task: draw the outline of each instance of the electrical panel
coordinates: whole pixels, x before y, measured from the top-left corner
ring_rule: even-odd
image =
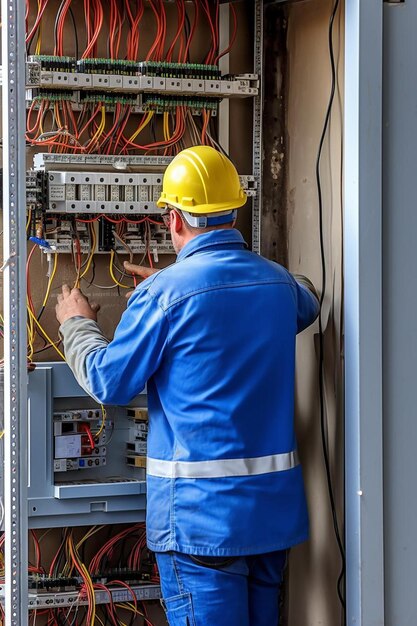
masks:
[[[109,8],[104,0],[74,4],[27,0],[25,90],[27,166],[26,179],[27,284],[28,430],[28,526],[38,541],[41,529],[62,529],[67,557],[73,547],[69,539],[81,526],[104,527],[103,532],[116,533],[115,525],[126,524],[133,528],[144,522],[146,505],[146,461],[148,426],[147,397],[144,391],[127,407],[100,406],[80,388],[66,363],[53,313],[58,290],[64,281],[111,307],[111,296],[122,299],[123,289],[130,290],[137,282],[122,269],[124,260],[153,267],[167,264],[174,253],[170,233],[163,222],[158,204],[165,170],[176,154],[189,145],[209,145],[235,159],[230,152],[230,106],[246,112],[253,106],[253,123],[243,129],[251,154],[240,181],[252,203],[253,233],[259,213],[261,93],[259,49],[252,65],[232,71],[228,56],[238,49],[239,17],[249,9],[242,4],[217,0],[127,2],[115,0]],[[92,606],[104,607],[160,598],[160,589],[154,559],[144,552],[144,527],[135,552],[139,562],[130,561],[123,568],[88,567],[89,576],[72,571],[44,571],[40,565],[29,572],[29,611],[41,610],[52,621],[64,607],[73,621],[72,607],[89,616]],[[261,1],[254,0],[255,34],[261,20]],[[5,590],[0,584],[0,626]],[[6,486],[1,480],[1,507]],[[3,458],[3,440],[0,435],[0,454]],[[116,578],[129,588],[114,584]],[[87,598],[86,594],[91,583],[93,591]],[[0,557],[4,539],[0,534]]]
[[[142,393],[129,407],[103,407],[96,404],[82,389],[65,363],[47,363],[38,365],[29,375],[29,438],[28,457],[29,485],[28,489],[29,527],[35,528],[135,522],[144,521],[145,509],[146,448],[148,425],[148,415],[146,405],[146,394]]]

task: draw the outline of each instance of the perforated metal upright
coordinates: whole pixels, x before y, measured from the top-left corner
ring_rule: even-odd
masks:
[[[262,192],[262,183],[261,179],[262,169],[262,119],[263,97],[263,83],[262,79],[263,71],[263,10],[264,12],[263,0],[255,0],[254,31],[254,71],[260,78],[260,86],[258,95],[254,98],[253,129],[253,144],[252,167],[253,172],[257,185],[257,195],[253,198],[252,211],[252,250],[260,254],[261,244],[261,214]]]
[[[25,261],[26,257],[25,208],[25,36],[24,20],[25,6],[23,0],[1,0],[3,84],[2,94],[3,120],[3,188],[4,294],[4,370],[5,494],[5,623],[9,626],[26,626],[28,622],[27,586],[27,461],[26,457],[27,421],[26,311]]]

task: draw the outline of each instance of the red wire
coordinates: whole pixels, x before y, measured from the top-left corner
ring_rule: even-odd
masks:
[[[204,11],[206,14],[211,32],[212,38],[212,44],[209,52],[206,57],[205,62],[207,64],[212,64],[216,48],[216,34],[214,25],[212,19],[209,5],[207,0],[202,0],[203,4],[202,6]]]
[[[166,61],[171,62],[173,53],[177,42],[183,30],[185,21],[185,9],[184,0],[176,0],[176,4],[178,13],[178,19],[177,30],[173,40],[170,46],[166,55]],[[181,53],[179,56],[179,62],[181,59]]]
[[[224,50],[215,58],[214,63],[217,64],[220,58],[221,58],[231,50],[235,42],[237,34],[238,26],[237,15],[236,10],[232,2],[229,6],[232,13],[233,21],[233,26],[232,37],[231,35],[229,46]]]
[[[149,0],[150,6],[155,16],[156,20],[157,30],[155,38],[153,44],[149,50],[145,60],[147,61],[151,60],[155,51],[158,47],[161,36],[160,22],[160,18],[158,10],[154,4],[154,0]]]
[[[153,268],[153,264],[151,255],[149,249],[147,253],[147,254],[150,267],[151,268]]]
[[[82,261],[81,256],[81,249],[80,242],[79,238],[75,238],[74,242],[75,242],[76,251],[77,265],[77,272],[78,274],[81,270]]]
[[[43,14],[47,6],[48,2],[48,0],[44,0],[44,2],[41,6],[37,15],[34,25],[29,33],[26,38],[26,44],[29,45],[33,38],[34,34],[35,34],[38,27],[43,16]]]
[[[159,0],[159,8],[161,23],[161,34],[157,60],[162,60],[164,57],[164,52],[166,36],[166,24],[167,26],[166,17],[165,5],[164,0]]]
[[[94,34],[92,35],[92,31],[90,19],[90,4],[89,0],[84,0],[86,8],[85,11],[86,15],[87,27],[87,39],[88,45],[82,56],[83,59],[88,58],[91,54],[93,57],[96,56],[97,40],[98,39],[103,22],[103,10],[101,0],[92,0],[92,4],[94,5]]]
[[[87,436],[91,450],[94,450],[95,446],[94,438],[92,434],[91,430],[88,424],[86,424],[82,423],[81,425],[80,423],[80,432],[84,432]]]
[[[185,48],[184,55],[184,62],[187,62],[188,57],[191,43],[193,39],[197,26],[197,25],[199,18],[199,5],[198,0],[193,0],[194,8],[194,18],[193,23],[187,43]]]

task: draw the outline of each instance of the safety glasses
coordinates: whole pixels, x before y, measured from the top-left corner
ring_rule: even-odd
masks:
[[[161,214],[162,219],[165,226],[168,230],[170,228],[171,218],[170,216],[172,208],[166,207],[165,211]]]

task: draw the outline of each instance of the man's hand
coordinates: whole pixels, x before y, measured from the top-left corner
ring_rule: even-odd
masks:
[[[125,260],[124,265],[125,270],[130,273],[145,279],[160,271],[159,269],[149,268],[133,264]]]
[[[124,269],[131,274],[141,277],[142,279],[146,279],[159,271],[159,269],[149,268],[133,264],[126,261],[124,263]],[[130,298],[133,292],[133,290],[126,293],[126,298]]]
[[[90,304],[87,299],[78,288],[70,289],[69,285],[62,285],[62,293],[57,296],[56,315],[57,319],[61,325],[68,319],[77,316],[81,316],[92,320],[97,321],[97,313],[100,308],[100,305],[94,303]]]

